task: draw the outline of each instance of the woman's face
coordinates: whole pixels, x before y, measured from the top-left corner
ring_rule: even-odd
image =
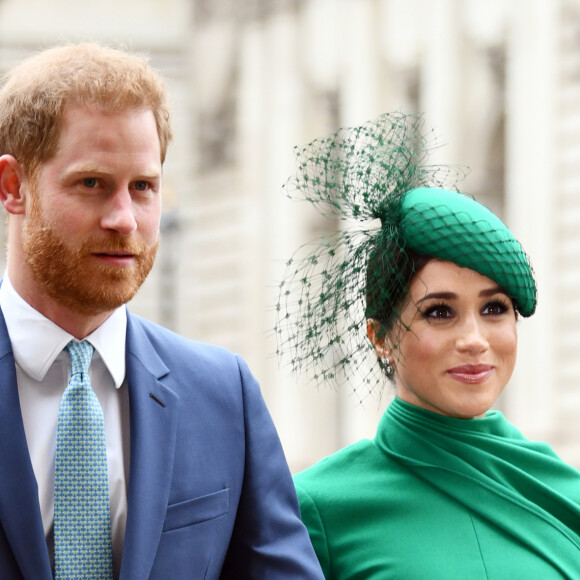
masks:
[[[402,311],[401,323],[394,328],[387,338],[391,359],[394,363],[397,396],[412,404],[440,414],[462,418],[472,418],[484,415],[504,389],[514,369],[517,347],[516,314],[511,300],[502,289],[490,279],[470,269],[461,267],[453,263],[433,259],[427,263],[411,281],[408,302]]]

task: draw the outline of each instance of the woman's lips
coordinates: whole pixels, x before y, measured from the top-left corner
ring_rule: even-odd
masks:
[[[493,371],[494,367],[486,364],[477,364],[471,365],[463,365],[452,368],[448,370],[448,374],[453,378],[461,382],[471,384],[477,384],[486,380]]]

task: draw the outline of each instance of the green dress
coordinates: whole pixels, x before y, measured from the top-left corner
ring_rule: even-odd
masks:
[[[474,580],[525,580],[580,579],[580,472],[563,462],[547,444],[529,441],[497,411],[490,411],[485,418],[466,420],[436,414],[395,399],[382,417],[374,440],[363,440],[336,453],[295,476],[302,516],[327,579]]]

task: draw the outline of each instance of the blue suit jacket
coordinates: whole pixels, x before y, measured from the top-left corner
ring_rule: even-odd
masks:
[[[130,466],[127,522],[120,580],[169,579],[323,579],[307,533],[300,520],[294,489],[278,437],[256,382],[243,360],[223,349],[190,341],[154,324],[128,314],[126,357],[130,405]],[[52,578],[47,547],[43,531],[36,482],[28,452],[18,397],[14,358],[3,316],[0,312],[0,579],[48,580]]]

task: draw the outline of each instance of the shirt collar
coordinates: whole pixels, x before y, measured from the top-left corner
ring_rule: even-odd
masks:
[[[16,363],[32,378],[37,381],[42,381],[48,370],[55,360],[65,347],[74,337],[32,307],[16,292],[5,272],[0,289],[0,306],[3,312]],[[125,345],[127,318],[125,306],[115,310],[108,319],[85,339],[91,343],[111,374],[116,388],[120,388],[125,376]]]

